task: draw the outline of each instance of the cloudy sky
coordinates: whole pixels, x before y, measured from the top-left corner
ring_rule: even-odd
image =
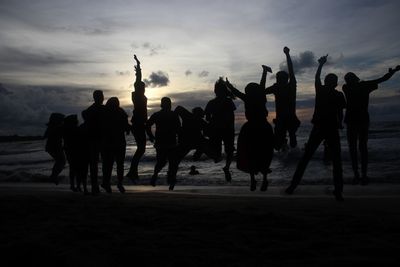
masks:
[[[400,2],[396,0],[336,0],[298,0],[200,1],[148,0],[144,1],[102,0],[91,1],[51,0],[0,0],[0,134],[41,134],[50,112],[77,113],[91,104],[91,92],[96,89],[103,89],[106,97],[117,96],[128,113],[131,113],[130,93],[134,79],[133,54],[137,54],[142,63],[143,75],[148,85],[146,91],[149,100],[150,114],[157,109],[161,96],[170,96],[174,102],[188,107],[203,106],[213,97],[213,83],[221,76],[228,76],[233,83],[242,89],[248,82],[259,81],[261,73],[261,63],[271,66],[274,72],[285,67],[282,48],[289,45],[295,64],[298,82],[298,111],[303,120],[309,120],[314,100],[313,81],[317,57],[329,53],[329,64],[324,71],[338,74],[342,85],[344,73],[354,71],[364,80],[380,77],[390,68],[400,64],[400,42],[398,25],[400,25]],[[400,73],[392,79],[384,84],[371,98],[371,109],[373,117],[399,121]],[[273,97],[269,97],[268,108],[273,111]],[[239,114],[242,110],[242,104],[237,100]],[[275,82],[272,76],[268,84]]]

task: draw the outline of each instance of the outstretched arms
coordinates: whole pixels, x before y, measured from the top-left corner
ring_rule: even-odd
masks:
[[[388,72],[383,76],[382,77],[375,80],[370,81],[377,84],[378,84],[388,80],[394,75],[394,73],[400,70],[400,65],[398,65],[395,69],[389,68]]]
[[[322,56],[318,61],[319,65],[315,76],[315,87],[316,89],[322,86],[321,80],[320,78],[323,65],[327,62],[327,59],[328,55],[324,56]]]
[[[290,54],[290,49],[288,47],[284,47],[283,51],[286,56],[288,69],[289,74],[290,82],[296,82],[296,78],[295,77],[293,65]]]
[[[142,74],[140,65],[140,61],[138,59],[136,55],[134,55],[134,59],[136,62],[135,70],[136,74],[136,79],[135,83],[141,82],[142,80]]]

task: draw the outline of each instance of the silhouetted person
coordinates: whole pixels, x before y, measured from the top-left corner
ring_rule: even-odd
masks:
[[[64,115],[59,113],[52,113],[47,124],[47,128],[43,137],[47,138],[45,150],[55,160],[50,178],[57,186],[59,182],[58,180],[58,176],[64,168],[66,161],[63,149],[62,139],[63,133],[63,125]]]
[[[260,172],[263,176],[263,182],[261,187],[261,191],[266,191],[268,186],[267,175],[270,171],[269,167],[273,156],[274,138],[272,128],[267,120],[268,112],[266,108],[265,82],[267,73],[269,67],[263,66],[263,71],[261,80],[261,84],[253,83],[249,83],[245,88],[245,93],[243,93],[238,90],[227,81],[228,88],[231,90],[234,95],[244,101],[245,109],[245,114],[247,121],[242,127],[239,134],[237,146],[237,168],[240,170],[250,174],[251,181],[250,190],[252,191],[256,190],[256,184],[255,175]]]
[[[343,93],[335,90],[338,79],[335,74],[328,74],[325,78],[325,84],[322,85],[320,78],[322,68],[327,60],[327,56],[323,56],[318,60],[319,64],[315,79],[315,88],[316,94],[314,114],[312,120],[313,126],[303,155],[299,162],[293,177],[291,184],[285,191],[288,194],[292,194],[296,187],[297,187],[301,180],[307,165],[319,145],[325,140],[327,142],[333,165],[333,175],[335,188],[333,193],[337,201],[343,201],[342,190],[343,192],[343,180],[339,128],[342,128],[342,115],[343,109],[346,105]]]
[[[64,123],[63,132],[64,148],[65,154],[69,165],[69,169],[70,189],[75,192],[81,191],[81,186],[80,188],[81,181],[79,181],[77,176],[78,172],[79,156],[80,151],[79,144],[79,137],[78,120],[77,115],[70,115],[64,118]]]
[[[169,165],[167,178],[167,182],[170,190],[173,190],[176,183],[176,177],[173,170],[174,162],[176,158],[177,136],[181,127],[178,115],[171,110],[171,99],[167,97],[163,97],[161,100],[161,110],[151,115],[146,125],[146,130],[150,141],[153,143],[156,150],[156,163],[154,169],[154,173],[151,179],[150,184],[155,187],[158,174],[168,161]],[[155,125],[155,137],[153,134],[151,128],[154,123]]]
[[[345,117],[345,122],[347,125],[347,137],[354,175],[353,184],[357,184],[361,182],[362,186],[368,184],[369,180],[367,175],[368,159],[368,146],[367,148],[369,124],[370,122],[368,109],[369,101],[369,94],[378,88],[378,84],[390,79],[396,71],[400,70],[400,66],[398,66],[394,69],[391,69],[382,77],[376,80],[362,81],[352,72],[347,73],[344,78],[346,83],[343,86],[343,91],[345,94],[347,102]],[[361,180],[360,177],[358,163],[357,146],[358,144],[361,158]]]
[[[130,130],[130,126],[128,122],[128,116],[125,111],[121,108],[117,97],[112,97],[106,102],[105,109],[105,113],[103,141],[103,181],[101,186],[109,193],[112,192],[110,183],[114,161],[116,162],[117,168],[117,187],[121,194],[125,192],[122,182],[123,182],[124,172],[124,164],[126,149],[126,143],[125,134],[128,134]]]
[[[286,143],[286,134],[288,131],[290,142],[290,146],[293,148],[297,146],[296,132],[300,124],[300,122],[296,115],[296,90],[297,84],[293,68],[293,64],[289,53],[290,51],[288,47],[284,47],[284,52],[286,56],[289,74],[285,71],[279,71],[276,75],[276,83],[265,90],[266,94],[274,94],[275,100],[276,118],[274,119],[275,127],[275,149],[280,150]]]
[[[179,105],[174,112],[180,117],[182,122],[182,126],[178,136],[178,145],[176,149],[175,158],[176,160],[171,168],[173,172],[172,175],[175,176],[178,170],[178,166],[185,156],[192,150],[196,150],[196,153],[199,154],[205,153],[209,158],[215,158],[215,151],[210,147],[209,140],[205,138],[204,133],[208,128],[208,123],[204,119],[204,113],[203,109],[199,107],[195,107],[191,112]]]
[[[87,185],[88,167],[89,169],[91,151],[90,150],[90,142],[89,129],[87,123],[87,115],[85,110],[82,113],[83,122],[78,128],[78,148],[79,152],[77,156],[78,160],[77,165],[77,179],[83,186],[83,191],[85,195],[88,194]]]
[[[140,62],[134,54],[134,58],[137,64],[135,67],[136,75],[136,80],[134,84],[135,91],[132,92],[133,114],[131,121],[132,125],[132,132],[134,136],[137,148],[137,149],[131,161],[131,165],[129,171],[126,176],[134,180],[138,180],[138,165],[141,158],[145,152],[146,144],[146,134],[147,108],[147,99],[145,95],[145,84],[142,80],[142,75],[141,71]]]
[[[232,97],[226,86],[225,82],[221,78],[215,83],[214,90],[216,97],[208,102],[205,109],[206,119],[209,123],[209,131],[210,143],[215,151],[216,157],[215,163],[221,160],[222,141],[224,144],[224,148],[226,156],[226,163],[223,169],[226,181],[230,182],[231,180],[230,165],[233,157],[235,132],[234,123],[234,111],[236,108],[232,100]]]
[[[190,168],[190,170],[189,174],[192,175],[198,175],[199,173],[199,172],[193,164]]]
[[[93,92],[94,103],[87,109],[85,111],[87,117],[87,121],[86,121],[89,133],[90,139],[90,177],[91,181],[92,193],[95,195],[99,193],[98,178],[98,165],[102,149],[103,133],[103,127],[105,108],[103,104],[104,98],[102,90],[97,90]]]

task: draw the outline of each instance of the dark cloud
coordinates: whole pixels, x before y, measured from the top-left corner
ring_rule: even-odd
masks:
[[[108,29],[95,27],[83,26],[63,26],[61,27],[50,27],[49,30],[52,31],[59,31],[63,32],[79,34],[86,35],[94,36],[101,35],[110,35],[112,32]]]
[[[92,93],[96,88],[69,87],[57,86],[24,86],[2,85],[0,88],[1,95],[0,100],[0,135],[10,135],[14,134],[27,135],[40,135],[44,133],[46,123],[51,113],[58,112],[65,114],[80,114],[82,110],[88,107],[92,102]],[[103,90],[106,98],[111,97],[111,92],[107,90]]]
[[[192,73],[192,71],[190,70],[186,70],[185,72],[185,76],[190,76]]]
[[[0,66],[4,69],[12,69],[14,66],[18,69],[29,69],[37,67],[52,67],[58,65],[72,64],[83,63],[90,63],[80,59],[78,60],[72,57],[58,53],[54,53],[41,51],[33,51],[28,48],[25,49],[13,47],[0,47]]]
[[[1,84],[0,85],[0,95],[10,95],[13,93],[7,89]]]
[[[317,60],[313,52],[311,51],[303,51],[305,52],[301,52],[298,56],[291,56],[295,73],[299,73],[299,74],[303,73],[309,68],[311,68],[317,66]],[[287,65],[286,61],[284,61],[279,65],[280,70],[288,71],[287,70]]]
[[[152,72],[149,77],[148,79],[144,79],[144,83],[145,82],[147,86],[152,87],[161,87],[166,86],[168,85],[170,81],[167,73],[166,73],[162,71],[157,71],[159,72]]]
[[[209,74],[209,72],[204,70],[202,71],[198,74],[198,77],[203,78],[203,77],[207,77]]]

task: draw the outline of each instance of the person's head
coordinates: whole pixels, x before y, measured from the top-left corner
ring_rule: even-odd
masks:
[[[77,127],[78,125],[78,120],[77,115],[73,114],[74,115],[69,115],[64,118],[64,125],[66,128],[70,128]]]
[[[325,76],[325,81],[324,79],[325,86],[332,88],[336,88],[336,87],[338,83],[338,76],[334,74],[331,73]]]
[[[139,81],[134,83],[135,92],[142,94],[146,93],[145,92],[145,83],[143,81]]]
[[[168,97],[163,97],[161,100],[161,107],[163,110],[170,111],[171,109],[172,104],[171,103],[171,99]]]
[[[351,85],[358,83],[360,81],[359,77],[358,77],[352,72],[348,72],[344,77],[344,79],[346,83],[346,84]]]
[[[221,76],[218,81],[215,84],[214,88],[214,92],[216,96],[216,97],[221,98],[228,96],[228,92],[225,81],[224,81]]]
[[[278,85],[284,85],[288,83],[289,77],[288,73],[285,71],[279,71],[278,73],[277,71],[276,77],[276,81]]]
[[[252,83],[247,84],[245,88],[245,94],[248,95],[253,95],[258,93],[260,88],[260,85],[256,83],[252,82]]]
[[[107,100],[106,104],[106,108],[107,107],[111,109],[117,109],[119,106],[119,99],[116,97],[111,97],[111,98]]]
[[[95,103],[98,104],[102,104],[104,100],[104,96],[102,91],[100,90],[95,90],[93,93],[93,98]]]
[[[204,110],[200,107],[196,107],[192,109],[192,112],[195,118],[200,118],[200,119],[204,117]]]
[[[50,115],[49,122],[45,125],[50,126],[58,126],[62,125],[65,117],[63,114],[59,113],[53,113]]]

